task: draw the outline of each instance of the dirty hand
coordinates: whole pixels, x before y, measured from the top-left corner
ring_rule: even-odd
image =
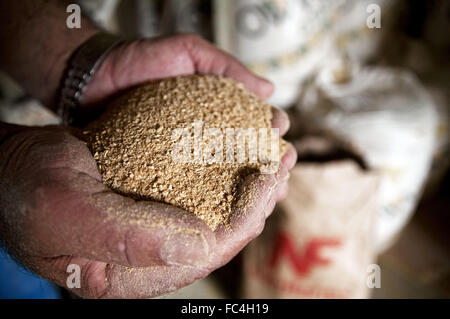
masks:
[[[1,124],[0,129],[0,238],[24,264],[37,273],[65,287],[68,276],[67,267],[73,263],[81,268],[81,286],[70,290],[79,295],[87,298],[112,297],[140,298],[157,296],[184,286],[225,264],[262,231],[266,219],[272,211],[276,201],[286,194],[287,170],[294,166],[296,155],[291,147],[284,156],[278,172],[263,179],[251,176],[258,183],[248,183],[257,189],[253,204],[244,211],[234,212],[230,231],[222,227],[214,232],[198,218],[172,206],[148,201],[138,201],[116,194],[103,185],[94,160],[85,144],[71,135],[69,131],[58,127],[28,128]],[[87,88],[83,101],[86,107],[99,104],[116,92],[150,79],[193,73],[212,73],[232,77],[260,96],[267,97],[273,91],[270,84],[252,74],[233,58],[197,37],[188,34],[155,40],[143,40],[120,46],[109,55]],[[275,110],[273,124],[283,135],[288,128],[288,120],[284,113]]]

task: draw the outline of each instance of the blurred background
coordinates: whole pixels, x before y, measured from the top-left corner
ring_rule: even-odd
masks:
[[[209,277],[163,298],[218,298],[222,297],[289,298],[446,298],[450,297],[450,185],[449,166],[450,36],[450,2],[445,0],[192,0],[80,0],[81,12],[107,31],[127,37],[156,37],[181,32],[197,33],[238,58],[254,72],[271,80],[277,89],[268,102],[288,111],[293,125],[288,136],[299,152],[299,162],[292,175],[289,196],[277,207],[278,213],[269,219],[265,231],[232,262]],[[59,124],[59,119],[22,91],[6,74],[0,73],[0,121],[27,125]],[[48,290],[46,281],[38,281],[36,290],[30,290],[28,297],[59,297],[59,289]],[[380,265],[381,287],[371,289],[366,281],[370,264]],[[15,263],[6,256],[0,261],[4,270]],[[12,271],[2,271],[2,276],[12,276]],[[20,269],[18,276],[31,275]],[[320,258],[311,259],[319,250]],[[315,253],[308,254],[310,247]]]

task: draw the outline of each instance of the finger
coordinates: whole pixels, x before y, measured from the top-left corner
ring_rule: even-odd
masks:
[[[32,270],[44,277],[71,291],[77,295],[84,298],[151,298],[166,294],[189,284],[197,279],[202,278],[209,274],[210,270],[184,266],[160,266],[132,268],[95,261],[84,258],[65,256],[53,258],[36,258],[32,259]],[[79,276],[79,281],[77,282],[75,276]]]
[[[33,257],[29,259],[30,263],[29,268],[38,275],[70,291],[83,298],[102,298],[105,294],[108,284],[106,276],[106,270],[107,264],[103,262],[92,261],[88,259],[84,258],[69,256],[61,256],[52,258]]]
[[[287,113],[282,110],[278,109],[279,108],[272,107],[272,127],[274,128],[278,128],[280,136],[282,136],[286,134],[289,129],[290,125],[289,117],[288,117]]]
[[[280,185],[280,186],[277,193],[276,198],[276,200],[277,202],[282,200],[286,198],[288,193],[288,183],[287,181]]]
[[[32,236],[41,244],[37,247],[42,255],[50,257],[62,255],[70,255],[127,266],[142,266],[168,264],[175,265],[188,265],[198,267],[208,264],[210,252],[214,249],[215,243],[214,234],[205,223],[193,215],[169,205],[147,201],[138,201],[116,194],[100,182],[85,174],[68,169],[52,169],[42,172],[42,176],[47,179],[44,187],[40,187],[34,194],[34,208],[38,217],[33,222]]]
[[[291,143],[287,143],[284,154],[283,155],[281,161],[285,167],[289,170],[293,168],[297,162],[297,156],[298,156],[297,152],[295,148]]]
[[[289,175],[288,171],[284,165],[280,163],[278,171],[274,174],[253,174],[247,177],[245,181],[239,186],[239,196],[234,205],[234,211],[230,221],[230,227],[220,225],[216,231],[217,242],[221,245],[216,247],[217,252],[222,255],[213,261],[220,263],[224,263],[228,261],[250,241],[260,234],[264,226],[265,220],[272,212],[276,202],[278,189],[287,179]],[[226,250],[220,251],[220,247],[227,247]]]
[[[273,107],[272,110],[273,117],[272,118],[272,128],[278,128],[280,136],[283,136],[289,130],[290,124],[289,118],[286,112],[277,108]],[[293,168],[297,161],[297,153],[295,147],[290,143],[288,143],[282,157],[282,163],[289,169]]]
[[[104,294],[104,298],[146,298],[160,296],[174,291],[190,284],[196,280],[207,276],[211,270],[182,266],[161,266],[127,269],[123,266],[109,265],[106,274],[108,282],[108,286]]]
[[[197,72],[205,74],[215,74],[229,77],[239,82],[243,83],[245,87],[263,99],[270,97],[273,92],[274,88],[273,84],[249,71],[246,67],[235,58],[199,37],[194,35],[183,35],[182,38],[191,58]]]

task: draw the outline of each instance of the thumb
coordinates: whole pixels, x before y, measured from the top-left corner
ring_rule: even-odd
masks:
[[[216,47],[207,41],[196,35],[186,34],[188,35],[181,35],[184,44],[195,67],[195,71],[202,74],[215,74],[229,77],[235,80],[235,81],[243,83],[245,87],[263,99],[269,98],[272,94],[274,90],[273,84],[267,80],[253,73],[234,57]]]
[[[44,186],[38,188],[34,193],[34,207],[39,213],[33,224],[33,236],[39,239],[41,254],[50,257],[64,255],[71,255],[131,267],[157,265],[184,265],[202,267],[208,265],[210,253],[215,245],[215,238],[213,233],[204,222],[193,215],[169,205],[148,201],[136,201],[113,192],[100,182],[85,174],[75,170],[64,168],[42,171],[47,180]]]

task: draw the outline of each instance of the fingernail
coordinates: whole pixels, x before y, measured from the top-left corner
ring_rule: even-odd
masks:
[[[207,265],[209,261],[209,249],[208,244],[201,233],[183,232],[181,231],[170,235],[163,245],[160,252],[162,258],[167,264],[176,265],[181,265],[199,267],[203,267]]]

